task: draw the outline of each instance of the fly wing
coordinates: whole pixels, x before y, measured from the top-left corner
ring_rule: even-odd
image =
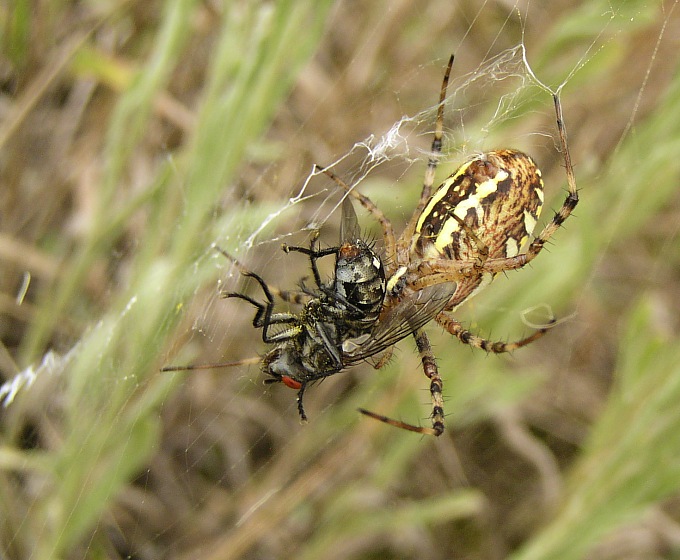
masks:
[[[379,353],[415,332],[436,317],[445,307],[456,290],[456,283],[447,283],[428,287],[415,293],[386,312],[378,321],[369,335],[353,340],[345,341],[344,346],[344,365],[348,367]],[[353,348],[349,348],[354,341]]]
[[[342,202],[342,214],[340,232],[340,245],[344,244],[345,242],[354,243],[361,238],[360,234],[361,234],[356,213],[349,197],[347,195]]]

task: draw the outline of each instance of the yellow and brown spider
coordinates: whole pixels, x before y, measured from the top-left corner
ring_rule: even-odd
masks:
[[[569,152],[559,96],[553,93],[558,133],[566,171],[568,192],[562,206],[522,253],[522,247],[532,234],[539,217],[544,198],[541,172],[531,157],[517,150],[503,149],[477,155],[463,164],[432,193],[436,170],[442,149],[443,119],[447,88],[454,57],[450,57],[442,83],[432,146],[420,199],[414,213],[398,239],[390,221],[371,200],[346,184],[328,169],[318,168],[344,189],[379,222],[384,239],[384,264],[387,281],[387,291],[381,315],[374,329],[388,331],[393,317],[401,316],[397,310],[425,290],[437,285],[450,284],[450,295],[445,303],[431,313],[440,326],[466,344],[494,353],[508,352],[531,343],[545,333],[547,328],[539,329],[527,338],[511,343],[489,341],[466,330],[450,313],[491,281],[497,273],[521,268],[533,260],[578,204],[578,193]],[[442,382],[428,338],[421,326],[412,330],[420,355],[425,375],[429,378],[432,403],[432,427],[415,426],[364,410],[364,414],[394,426],[424,434],[441,435],[444,430]],[[357,351],[364,356],[392,349],[385,344],[362,344]],[[353,352],[347,351],[349,361]]]

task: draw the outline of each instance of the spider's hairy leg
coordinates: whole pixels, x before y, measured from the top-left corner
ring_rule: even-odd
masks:
[[[562,206],[541,232],[531,243],[526,252],[510,257],[488,258],[488,255],[481,252],[474,261],[470,260],[430,259],[420,266],[421,277],[413,282],[413,289],[419,290],[442,281],[446,277],[458,278],[475,276],[483,273],[492,275],[524,267],[538,255],[545,245],[570,215],[578,203],[579,199],[568,150],[565,154],[569,190]]]
[[[165,366],[160,369],[160,372],[174,372],[181,371],[200,370],[235,367],[260,363],[262,359],[259,357],[254,357],[250,358],[246,358],[241,360],[229,362],[222,362],[203,364],[197,364],[177,366]]]
[[[562,206],[555,214],[550,222],[545,226],[541,232],[532,242],[525,253],[526,257],[526,264],[535,258],[540,252],[544,246],[569,216],[577,205],[579,201],[579,195],[568,145],[566,128],[564,124],[561,103],[557,92],[553,97],[556,115],[557,126],[561,149],[563,154],[567,180],[568,192]]]
[[[386,424],[405,430],[427,435],[432,435],[436,436],[440,435],[431,428],[421,427],[423,426],[417,426],[387,417],[359,407],[358,411],[362,414],[368,417]]]
[[[477,251],[475,269],[479,272],[483,271],[485,262],[487,261],[489,254],[489,249],[479,237],[465,221],[453,213],[452,216],[470,239],[475,246]]]
[[[429,340],[425,332],[421,328],[414,333],[414,338],[420,354],[424,372],[426,376],[430,379],[430,391],[432,403],[432,427],[431,431],[424,431],[421,433],[430,433],[433,435],[438,436],[442,434],[444,430],[444,421],[443,398],[442,394],[443,384]]]
[[[362,205],[376,220],[380,224],[383,235],[385,247],[385,257],[384,265],[386,270],[386,274],[389,278],[395,272],[392,268],[396,262],[396,239],[393,226],[389,220],[379,208],[367,197],[348,185],[340,178],[331,171],[322,167],[317,164],[316,169],[326,175]]]
[[[213,245],[213,248],[236,266],[240,273],[246,275],[250,273],[249,269],[248,269],[237,259],[225,250],[217,245]]]
[[[475,348],[481,349],[487,352],[497,354],[510,352],[527,345],[541,338],[556,322],[556,318],[551,318],[545,327],[536,330],[529,336],[517,341],[509,343],[500,341],[494,342],[479,336],[466,329],[457,321],[445,313],[441,313],[435,318],[436,322],[448,332],[459,339],[463,343]]]
[[[426,435],[440,436],[444,431],[444,416],[442,391],[443,383],[437,367],[434,355],[428,338],[425,332],[421,328],[413,333],[420,355],[424,372],[430,381],[430,393],[432,401],[432,428],[413,425],[397,420],[360,408],[359,412],[374,419],[392,426],[414,432]]]
[[[412,216],[400,237],[399,244],[397,250],[400,255],[409,248],[416,229],[417,223],[424,208],[430,198],[435,178],[435,173],[441,154],[442,148],[444,108],[449,79],[454,60],[454,55],[452,54],[447,65],[441,87],[436,120],[435,123],[435,129],[420,199]]]
[[[522,253],[513,257],[501,258],[489,258],[479,255],[473,260],[466,260],[456,261],[448,259],[432,259],[422,262],[419,267],[420,277],[412,281],[411,286],[416,292],[429,286],[444,282],[457,281],[463,278],[470,279],[484,275],[492,275],[521,268],[528,264],[527,253]]]

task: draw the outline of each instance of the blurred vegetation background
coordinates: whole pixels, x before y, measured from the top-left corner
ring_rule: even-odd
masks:
[[[7,381],[0,398],[0,557],[9,559],[88,558],[275,558],[562,559],[675,558],[680,556],[680,320],[680,157],[680,19],[676,2],[560,1],[517,6],[509,2],[389,1],[56,1],[0,4],[0,376]],[[243,286],[210,247],[216,241],[280,287],[291,287],[307,272],[305,259],[278,254],[281,236],[303,243],[330,188],[323,180],[309,187],[312,198],[289,205],[315,164],[335,161],[370,134],[383,135],[400,117],[435,107],[445,61],[456,52],[452,92],[488,60],[523,42],[535,75],[554,88],[565,82],[561,99],[582,200],[574,216],[530,268],[500,278],[461,312],[460,321],[497,340],[526,334],[525,311],[547,304],[563,321],[547,336],[509,358],[474,352],[430,327],[445,385],[447,432],[442,438],[424,438],[358,417],[357,405],[409,421],[428,420],[427,384],[410,340],[400,343],[395,360],[378,373],[368,366],[337,375],[307,392],[308,425],[299,425],[293,392],[278,386],[263,387],[257,366],[181,374],[159,374],[165,364],[243,359],[264,351],[249,306],[218,299],[218,281]],[[446,134],[449,152],[437,175],[443,179],[471,151],[507,146],[529,149],[544,171],[551,209],[560,206],[566,183],[550,96],[521,75],[521,89],[489,73],[447,107]],[[420,188],[433,121],[422,119],[423,130],[409,139],[419,159],[382,166],[360,185],[398,226],[410,215]],[[504,95],[512,95],[510,110],[475,140]],[[337,215],[322,230],[327,244],[337,239]],[[352,174],[362,162],[350,156],[337,171]],[[276,211],[249,251],[245,240]]]

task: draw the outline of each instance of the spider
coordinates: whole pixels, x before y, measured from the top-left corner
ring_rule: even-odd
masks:
[[[316,166],[364,207],[380,225],[384,241],[386,279],[386,295],[381,315],[373,329],[381,329],[402,314],[400,308],[426,291],[438,285],[449,286],[449,295],[444,305],[431,305],[431,317],[448,332],[465,344],[494,353],[509,352],[533,342],[545,333],[555,320],[524,339],[510,343],[489,341],[465,329],[450,313],[494,279],[498,273],[521,268],[533,260],[578,204],[578,192],[570,156],[559,95],[553,94],[558,133],[566,171],[568,191],[562,206],[522,253],[521,248],[532,234],[539,217],[544,198],[541,172],[531,157],[517,150],[502,149],[474,156],[462,165],[432,193],[436,170],[442,149],[444,107],[449,78],[454,59],[452,55],[446,68],[441,86],[434,135],[420,199],[412,216],[398,239],[390,221],[372,201],[348,185],[329,170]],[[443,385],[428,338],[421,326],[412,329],[425,374],[429,380],[432,405],[431,427],[416,426],[362,409],[362,413],[393,426],[423,434],[438,436],[444,432]],[[386,345],[374,344],[371,348],[359,347],[364,357],[370,352],[391,351]]]

